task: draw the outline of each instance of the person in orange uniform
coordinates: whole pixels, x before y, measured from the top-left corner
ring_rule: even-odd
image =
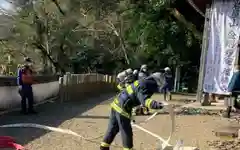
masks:
[[[20,69],[18,72],[19,72],[19,78],[18,80],[20,81],[19,88],[19,92],[22,98],[21,102],[22,112],[23,114],[27,114],[30,113],[35,114],[36,112],[33,108],[34,98],[33,100],[33,95],[32,84],[34,84],[35,83],[33,79],[33,72],[29,64],[31,63],[31,61],[28,57],[27,59],[25,59],[26,64],[22,67]],[[28,111],[26,105],[27,99],[28,101]]]

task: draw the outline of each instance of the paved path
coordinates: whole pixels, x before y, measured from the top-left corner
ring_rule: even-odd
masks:
[[[74,130],[72,131],[79,133],[88,138],[94,137],[98,137],[105,132],[108,122],[109,104],[110,100],[107,100],[114,95],[104,95],[94,99],[84,100],[80,100],[77,102],[70,102],[60,103],[54,102],[45,104],[38,107],[37,109],[40,113],[38,115],[28,116],[24,116],[20,115],[16,112],[11,113],[0,116],[0,124],[27,123],[34,123]],[[61,133],[50,132],[38,129],[24,128],[18,128],[10,129],[4,128],[6,129],[0,129],[0,135],[14,136],[20,143],[27,146],[31,150],[97,150],[99,146],[96,144],[87,142],[69,135],[59,134]],[[176,132],[171,143],[175,143],[176,140],[181,138],[185,140],[186,145],[193,146],[199,145],[201,147],[206,149],[206,141],[215,139],[216,137],[211,134],[213,129],[221,124],[222,120],[217,117],[205,116],[176,116],[177,127]],[[170,124],[168,115],[158,115],[155,119],[142,126],[166,138],[170,131]],[[155,150],[157,141],[156,139],[140,131],[134,130],[134,142],[136,150]],[[122,145],[119,134],[114,143],[118,145]],[[138,120],[143,120],[147,117],[139,117]],[[100,142],[102,138],[101,137],[94,139]],[[161,96],[153,96],[157,99],[161,99]],[[111,148],[114,150],[120,150],[120,148]]]

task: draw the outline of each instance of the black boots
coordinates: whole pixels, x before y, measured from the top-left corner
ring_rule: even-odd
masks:
[[[104,147],[100,146],[100,150],[110,150],[110,148],[108,147]]]

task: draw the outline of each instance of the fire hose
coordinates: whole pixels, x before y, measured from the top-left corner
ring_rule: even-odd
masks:
[[[77,133],[67,129],[63,129],[49,126],[37,124],[31,123],[16,123],[18,124],[13,124],[1,125],[0,128],[35,128],[57,132],[70,135],[75,136],[89,142],[97,144],[101,144],[99,142],[94,140],[95,139],[96,139],[102,136],[100,136],[93,138],[87,138]],[[147,133],[156,138],[160,141],[162,142],[162,150],[164,150],[167,146],[171,146],[169,143],[170,139],[171,140],[173,133],[175,130],[175,117],[174,110],[172,105],[168,105],[165,107],[168,107],[169,113],[171,120],[171,129],[170,134],[167,140],[164,140],[163,138],[156,134],[140,126],[140,124],[145,123],[151,120],[159,113],[158,111],[156,112],[145,120],[141,122],[137,122],[133,123],[132,121],[132,126],[146,133]],[[121,146],[113,144],[111,145],[114,147],[122,148],[122,146]]]

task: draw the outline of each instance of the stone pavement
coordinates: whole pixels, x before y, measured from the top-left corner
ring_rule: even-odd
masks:
[[[76,102],[65,102],[61,103],[57,101],[51,101],[41,105],[37,106],[36,109],[39,113],[36,115],[23,115],[16,111],[1,115],[0,116],[0,125],[10,124],[23,123],[32,123],[45,125],[50,126],[57,127],[61,124],[67,120],[71,119],[82,114],[87,111],[91,109],[97,105],[105,101],[113,96],[113,94],[109,94],[105,95],[102,95],[97,98],[93,99],[74,101]],[[47,133],[48,133],[48,131],[32,129],[30,128],[25,128],[21,129],[15,128],[0,128],[0,135],[12,136],[16,138],[17,142],[22,144],[24,145],[36,139],[37,139]]]
[[[92,99],[67,102],[62,103],[56,102],[49,102],[37,107],[38,115],[26,116],[21,115],[17,112],[7,113],[9,114],[0,115],[0,125],[19,123],[33,123],[68,129],[81,134],[86,137],[98,137],[104,133],[108,124],[109,106],[110,101],[108,99],[114,95],[109,93],[109,95],[105,95]],[[0,135],[6,135],[15,137],[18,143],[25,145],[32,150],[44,150],[48,149],[55,150],[92,150],[98,148],[98,144],[86,142],[67,135],[37,129],[25,128],[4,128],[0,130]],[[211,134],[212,129],[218,126],[223,121],[216,117],[212,118],[212,116],[176,116],[177,129],[171,143],[175,143],[179,138],[184,139],[186,145],[193,146],[197,146],[199,142],[201,147],[205,148],[207,140],[216,138]],[[157,115],[156,118],[143,125],[144,128],[148,129],[157,134],[163,136],[163,138],[167,138],[170,130],[170,123],[168,114]],[[134,132],[136,149],[140,150],[153,150],[156,144],[156,139],[138,130]],[[183,100],[187,97],[174,95],[174,100]],[[119,135],[115,141],[115,145],[121,145],[121,140]],[[154,95],[154,99],[160,100],[162,99],[162,95]],[[139,117],[139,121],[146,119],[146,117]],[[123,149],[121,148],[111,148],[114,150]],[[196,129],[196,132],[185,132],[188,131],[192,131]],[[101,137],[96,140],[101,142]],[[195,137],[197,137],[200,142],[196,141]],[[139,148],[143,146],[143,149]]]

